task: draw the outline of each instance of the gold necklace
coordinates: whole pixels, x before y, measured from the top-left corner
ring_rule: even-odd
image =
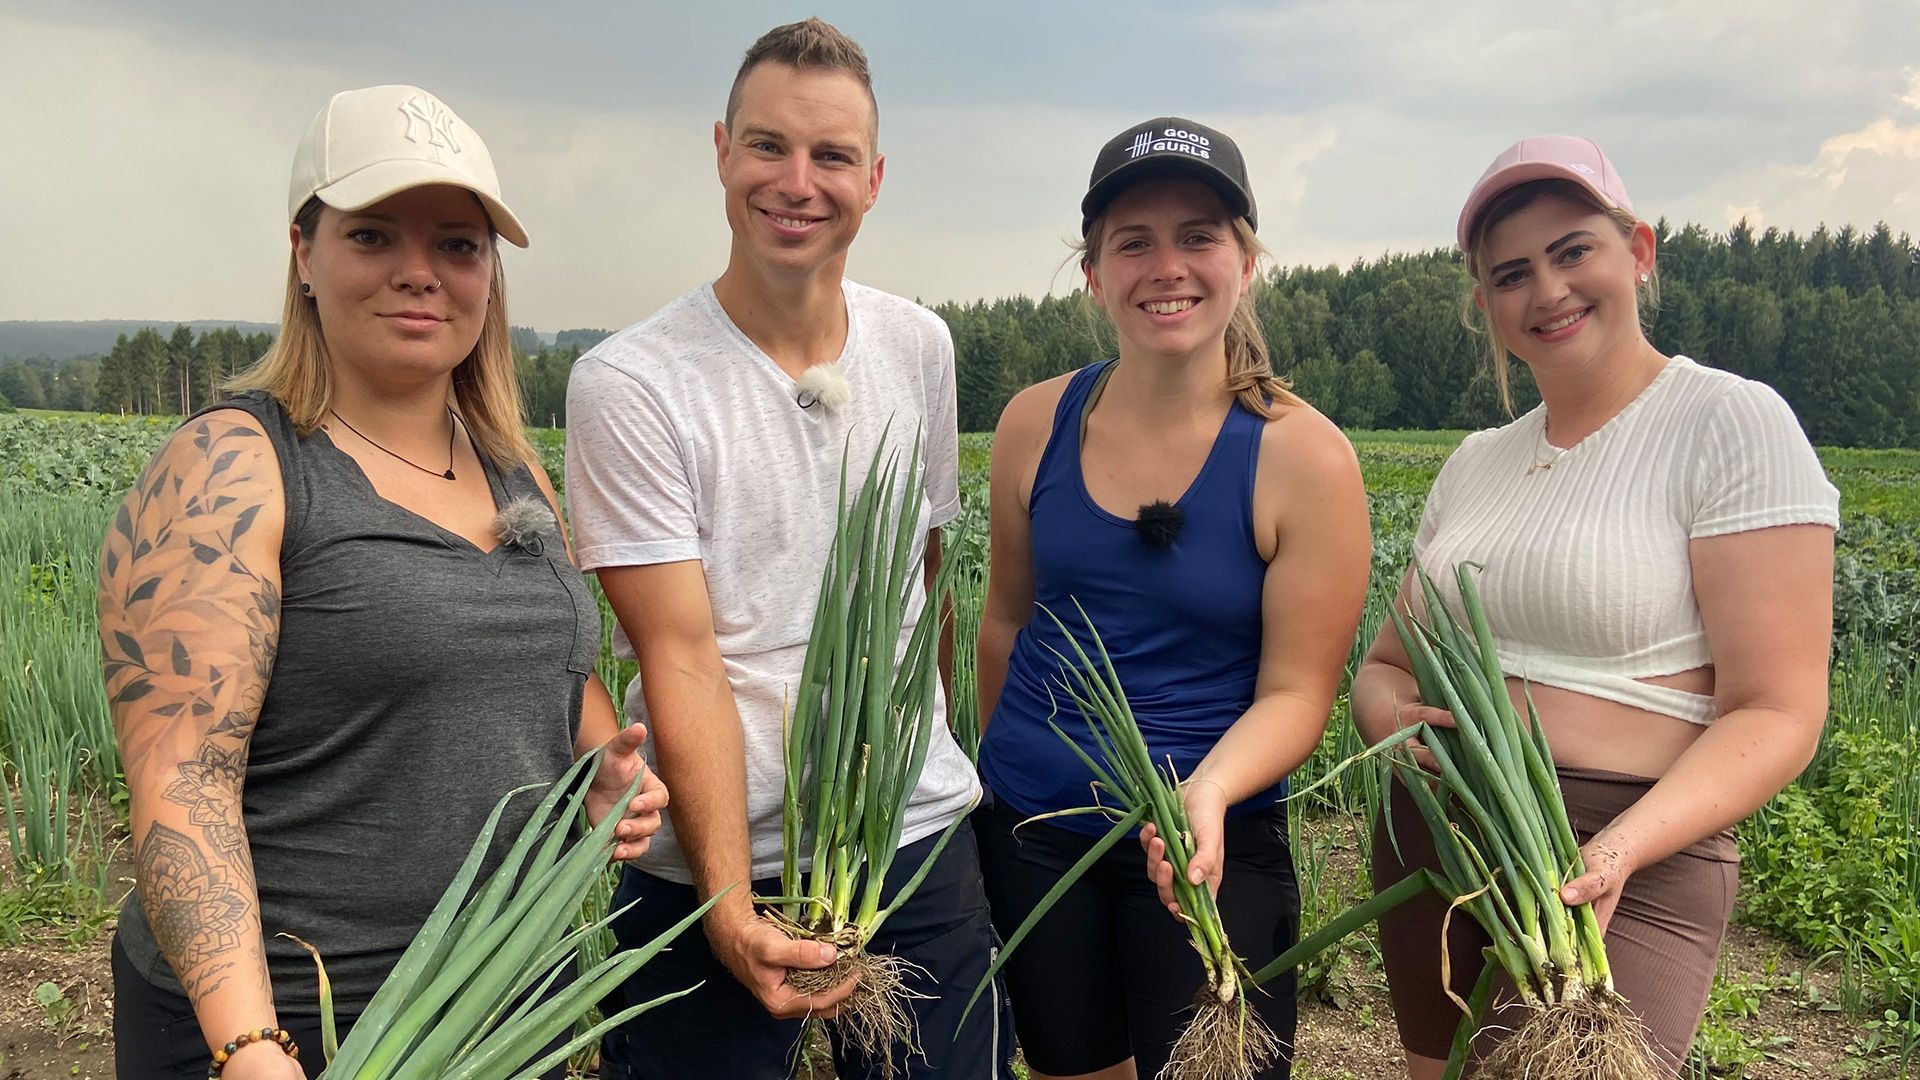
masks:
[[[1533,462],[1527,469],[1525,475],[1530,476],[1537,472],[1550,471],[1573,447],[1556,447],[1548,441],[1546,433],[1546,423],[1544,419],[1539,434],[1538,445],[1535,449]],[[1543,458],[1539,452],[1543,449],[1549,452],[1549,456]]]

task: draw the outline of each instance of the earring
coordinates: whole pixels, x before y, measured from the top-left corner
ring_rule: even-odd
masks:
[[[1639,281],[1644,284],[1650,281],[1650,274],[1646,272],[1642,272],[1639,276]]]
[[[305,296],[312,296],[312,288],[309,282],[302,282],[300,285],[300,291]]]

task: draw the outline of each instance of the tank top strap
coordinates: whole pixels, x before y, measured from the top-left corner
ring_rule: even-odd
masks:
[[[1236,400],[1230,409],[1224,425],[1224,460],[1220,463],[1227,467],[1235,498],[1243,498],[1250,514],[1262,438],[1266,427],[1266,419],[1246,408]]]
[[[1039,489],[1042,480],[1067,464],[1077,467],[1081,426],[1089,395],[1118,360],[1112,358],[1085,366],[1073,374],[1057,405],[1050,435],[1036,470],[1035,490]]]
[[[516,499],[530,497],[546,505],[547,500],[532,472],[532,466],[524,462],[517,463],[509,467],[498,467],[483,453],[479,453],[483,467],[498,486],[496,498],[501,505]]]
[[[251,390],[240,392],[203,408],[183,421],[183,425],[212,411],[237,410],[247,413],[259,423],[273,447],[281,472],[285,513],[282,548],[282,556],[295,549],[311,500],[306,463],[305,437],[299,432],[283,405],[266,390]]]

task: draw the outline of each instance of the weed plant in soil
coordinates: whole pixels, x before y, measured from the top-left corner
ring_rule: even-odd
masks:
[[[19,897],[0,907],[0,939],[20,937],[30,915],[38,921],[49,914],[50,901],[71,906],[72,917],[87,922],[106,904],[111,887],[108,865],[117,812],[125,809],[118,757],[101,681],[95,634],[96,551],[107,514],[105,496],[89,491],[46,495],[16,484],[0,483],[0,808],[10,857],[4,880]]]

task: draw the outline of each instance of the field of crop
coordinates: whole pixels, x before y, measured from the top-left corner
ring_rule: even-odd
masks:
[[[1743,885],[1738,927],[1689,1070],[1692,1076],[1920,1076],[1920,679],[1920,452],[1824,450],[1822,457],[1844,500],[1837,564],[1832,714],[1817,757],[1801,779],[1740,829]],[[167,421],[0,415],[0,924],[0,1076],[111,1076],[104,941],[128,884],[118,853],[127,802],[99,677],[94,611],[94,558],[110,508],[169,429]],[[1390,1021],[1371,940],[1360,937],[1303,971],[1302,1077],[1389,1076],[1394,1062]],[[1459,433],[1356,434],[1375,519],[1374,592],[1360,640],[1369,640],[1406,559],[1425,491]],[[1346,907],[1366,886],[1366,820],[1376,793],[1363,775],[1329,786],[1293,820],[1307,926]],[[964,510],[948,549],[984,563],[986,436],[967,436],[963,446]],[[1321,752],[1305,769],[1312,776],[1355,747],[1342,698]],[[559,482],[560,433],[542,431],[535,439]],[[627,674],[603,658],[610,683]]]

